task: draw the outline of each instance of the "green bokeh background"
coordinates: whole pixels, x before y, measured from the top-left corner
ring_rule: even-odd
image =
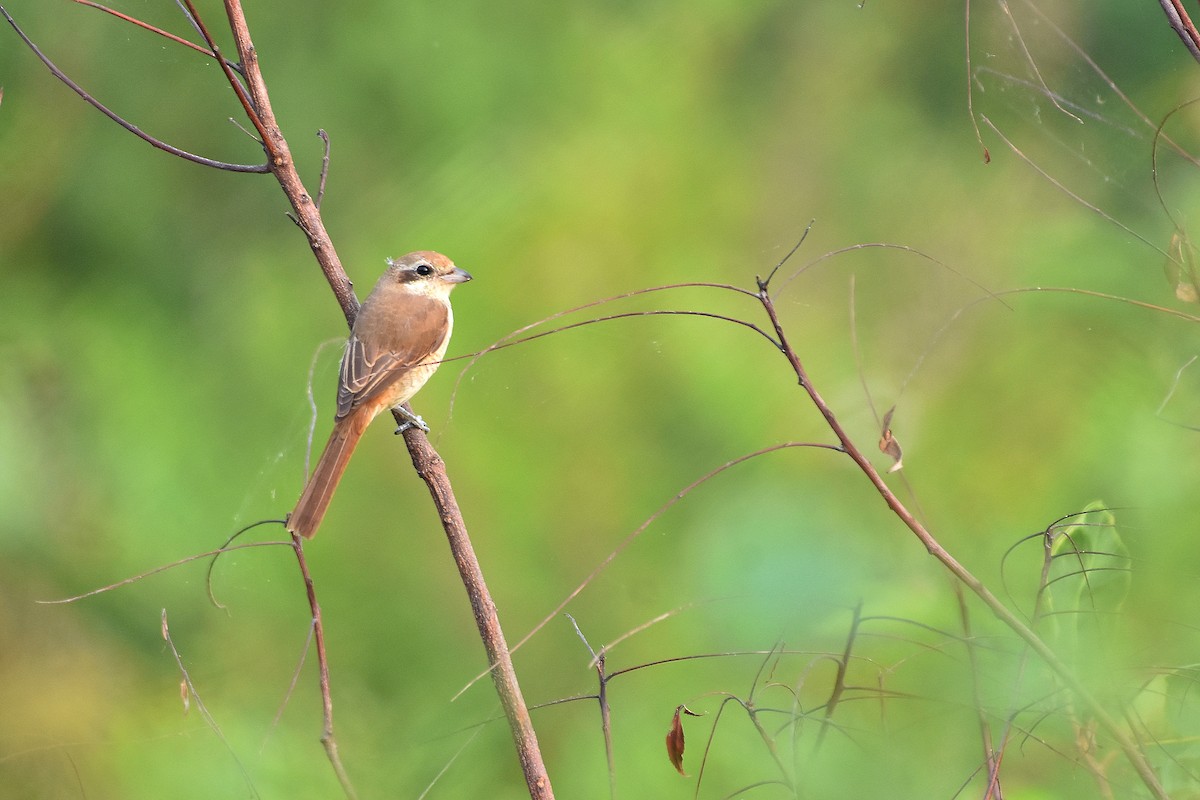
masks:
[[[1076,293],[985,294],[1039,286],[1099,291],[1189,312],[1163,270],[1173,228],[1150,182],[1154,125],[1193,94],[1198,72],[1152,3],[1014,3],[1034,72],[998,4],[972,4],[973,103],[1036,168],[980,121],[993,163],[984,166],[967,107],[962,6],[929,2],[660,3],[247,3],[251,27],[285,136],[315,191],[324,128],[333,141],[324,219],[361,294],[392,256],[423,247],[445,251],[477,278],[456,292],[453,355],[472,353],[546,316],[645,287],[702,280],[751,287],[817,222],[776,282],[783,321],[812,378],[864,449],[874,450],[878,413],[893,405],[906,468],[889,478],[951,551],[1018,609],[1031,612],[1041,549],[1023,538],[1096,500],[1113,507],[1135,569],[1105,660],[1068,652],[1117,714],[1133,700],[1146,728],[1177,748],[1153,753],[1171,791],[1195,797],[1187,743],[1196,733],[1194,700],[1150,681],[1158,670],[1197,662],[1197,486],[1200,369],[1185,370],[1167,406],[1158,409],[1197,346],[1193,321]],[[227,610],[209,605],[201,560],[69,605],[45,605],[219,546],[234,529],[288,512],[302,484],[310,425],[309,368],[318,409],[314,438],[327,435],[343,320],[272,178],[211,171],[152,150],[79,101],[6,28],[0,32],[0,791],[0,797],[338,797],[324,753],[313,655],[288,693],[308,632],[308,609],[291,554],[282,547],[242,550],[217,564],[214,588]],[[638,536],[567,608],[595,648],[674,610],[611,650],[609,670],[693,654],[794,650],[761,676],[756,696],[800,797],[920,797],[981,796],[979,725],[950,581],[845,460],[827,451],[789,449],[740,465],[697,489]],[[709,319],[649,317],[588,326],[445,367],[416,400],[448,467],[511,642],[521,639],[656,510],[696,479],[734,458],[781,441],[832,441],[781,358],[754,333]],[[455,696],[486,664],[434,511],[401,446],[383,423],[367,437],[309,554],[328,629],[340,750],[361,797],[522,797],[525,791],[488,681]],[[192,152],[252,163],[262,156],[226,118],[241,114],[211,61],[66,1],[12,0],[4,5],[71,77],[142,128]],[[617,797],[690,797],[723,692],[748,699],[764,654],[651,666],[611,682]],[[1077,761],[1070,703],[977,606],[982,698],[994,727],[1028,705],[1005,755],[1006,797],[1096,797],[1097,782]],[[534,719],[558,797],[608,797],[610,780],[594,701],[537,709]],[[596,691],[587,651],[560,615],[515,654],[527,701],[538,704]],[[752,725],[728,706],[712,742],[700,795],[714,798],[780,774]],[[766,323],[751,299],[695,287],[617,301],[565,319],[648,309],[699,309]],[[788,724],[823,701],[856,604],[864,621],[840,729],[815,750],[816,723]],[[1196,170],[1163,146],[1159,168],[1166,207],[1184,226],[1197,209]],[[677,703],[708,715],[687,721],[689,780],[669,767],[662,740]],[[164,608],[175,645],[220,735],[179,698],[180,672],[159,630]],[[166,0],[129,0],[120,10],[183,34],[188,29]],[[1083,48],[1151,120],[1142,122],[1048,20]],[[1195,144],[1196,114],[1185,108],[1167,124],[1177,143]],[[1118,759],[1109,773],[1117,797],[1137,797],[1140,787]],[[863,249],[818,262],[828,251],[879,241],[921,250]],[[202,3],[211,28],[220,29],[220,4]],[[790,796],[781,785],[764,785],[749,796]]]

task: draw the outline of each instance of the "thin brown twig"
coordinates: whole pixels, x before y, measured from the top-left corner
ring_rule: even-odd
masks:
[[[324,129],[319,129],[317,133],[318,137],[322,140],[324,147],[323,157],[318,186],[318,192],[315,204],[318,210],[320,209],[325,193],[330,164],[331,142],[329,135]]]
[[[311,633],[317,654],[320,690],[323,710],[323,726],[321,740],[335,774],[349,800],[356,800],[357,794],[341,759],[333,727],[333,717],[332,694],[328,660],[321,608],[315,590],[315,586],[304,555],[302,540],[298,534],[292,533],[293,547],[304,584],[307,598],[312,615],[311,624]]]
[[[983,141],[977,118],[974,112],[974,80],[971,50],[971,7],[970,0],[964,0],[964,37],[966,76],[967,80],[966,91],[966,107],[972,126],[975,138],[981,149],[984,164],[989,164],[991,159],[990,152]]]
[[[73,0],[75,3],[96,9],[113,16],[123,21],[156,34],[176,43],[184,46],[210,58],[216,58],[217,54],[197,44],[144,21],[128,15],[92,0]],[[236,65],[231,66],[240,71],[240,67]]]
[[[598,653],[593,649],[572,614],[566,614],[576,633],[592,656],[591,665],[597,672],[598,689],[594,696],[598,703],[601,719],[602,733],[604,740],[609,779],[610,797],[616,798],[616,771],[611,722],[611,709],[608,702],[607,689],[609,678],[606,668],[607,648],[602,646]]]
[[[955,580],[953,584],[959,612],[960,623],[963,630],[962,640],[966,649],[970,671],[972,700],[977,716],[986,769],[987,783],[984,800],[1003,800],[999,770],[1003,753],[996,753],[988,717],[983,705],[980,682],[981,675],[977,645],[973,637],[969,606],[961,583]]]
[[[815,742],[815,748],[819,748],[824,740],[833,716],[846,688],[846,677],[849,667],[853,648],[861,621],[862,605],[860,601],[854,608],[851,625],[847,635],[844,651],[836,661],[837,666],[833,688],[825,705],[824,718]]]
[[[646,669],[664,665],[712,659],[734,657],[755,657],[775,654],[784,655],[795,655],[818,656],[832,660],[836,659],[836,655],[817,651],[785,649],[777,645],[767,650],[745,650],[695,654],[662,658],[629,666],[610,672],[608,676],[610,682],[616,677]]]

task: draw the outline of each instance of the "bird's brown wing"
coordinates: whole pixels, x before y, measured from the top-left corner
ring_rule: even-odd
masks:
[[[341,364],[336,417],[341,419],[354,409],[377,399],[414,368],[436,358],[448,332],[448,308],[444,302],[421,296],[406,298],[402,312],[387,320],[360,319],[355,328],[346,345]]]

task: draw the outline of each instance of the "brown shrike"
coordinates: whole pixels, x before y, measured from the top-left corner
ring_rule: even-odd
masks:
[[[388,262],[389,266],[359,310],[341,362],[335,421],[331,436],[292,513],[287,517],[286,530],[310,539],[315,535],[356,445],[371,421],[380,413],[396,407],[407,420],[396,432],[415,426],[429,430],[421,418],[400,407],[422,387],[439,366],[447,348],[454,323],[448,295],[457,284],[471,280],[471,275],[453,264],[446,256],[430,251],[418,251]]]

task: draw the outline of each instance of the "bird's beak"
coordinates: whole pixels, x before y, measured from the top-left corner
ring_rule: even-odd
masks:
[[[451,272],[443,276],[443,281],[454,284],[463,283],[473,280],[471,274],[456,266]]]

